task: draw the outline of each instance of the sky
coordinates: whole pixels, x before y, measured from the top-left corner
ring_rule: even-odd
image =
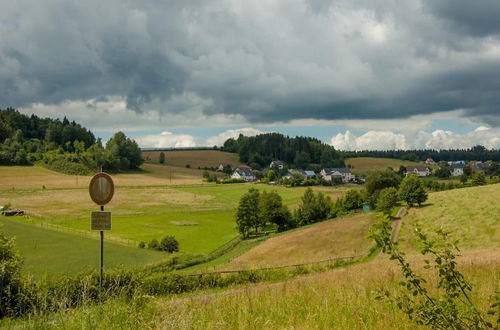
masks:
[[[269,132],[279,132],[291,136],[312,136],[343,150],[432,148],[436,149],[465,148],[480,144],[488,148],[500,149],[500,0],[409,0],[405,1],[333,0],[263,0],[257,1],[235,0],[166,0],[132,1],[128,0],[86,1],[51,0],[0,0],[0,108],[13,107],[27,114],[33,113],[41,117],[64,118],[77,121],[105,140],[119,129],[136,140],[141,147],[186,147],[221,145],[227,138]]]

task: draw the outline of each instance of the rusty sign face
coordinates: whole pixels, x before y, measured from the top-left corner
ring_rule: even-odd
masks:
[[[106,212],[100,211],[102,212],[91,212],[91,230],[95,230],[102,231],[111,230],[111,212]]]
[[[114,184],[112,178],[108,174],[104,173],[97,173],[91,180],[89,186],[89,193],[92,200],[98,205],[105,205],[110,202],[114,194]]]

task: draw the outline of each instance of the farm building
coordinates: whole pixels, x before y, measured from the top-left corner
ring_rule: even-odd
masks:
[[[271,162],[269,168],[271,168],[275,167],[279,169],[280,170],[282,170],[283,169],[285,164],[284,163],[283,161],[279,160],[275,160]]]
[[[343,184],[344,183],[347,183],[354,180],[355,179],[355,175],[347,168],[325,168],[320,171],[320,175],[322,176],[325,181],[334,181],[336,178],[341,180]]]
[[[462,163],[452,163],[450,166],[451,175],[455,177],[458,176],[460,176],[464,174],[464,169],[465,165]]]
[[[414,174],[420,177],[425,177],[430,175],[430,169],[424,166],[407,166],[406,165],[405,170],[406,175],[410,174]]]
[[[235,169],[231,176],[231,178],[236,179],[243,179],[247,182],[254,181],[256,180],[256,175],[251,171],[253,170],[243,169],[239,167]]]

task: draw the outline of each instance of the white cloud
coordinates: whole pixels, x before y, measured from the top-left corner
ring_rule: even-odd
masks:
[[[181,134],[177,135],[171,132],[165,131],[158,134],[153,134],[139,137],[135,139],[140,147],[165,148],[176,147],[174,148],[192,147],[196,147],[196,138],[193,136],[185,134]]]
[[[370,131],[358,137],[347,130],[344,134],[340,133],[332,138],[330,144],[340,150],[390,150],[399,149],[403,150],[414,149],[458,149],[469,148],[478,145],[482,145],[489,149],[500,149],[500,128],[490,128],[481,126],[466,134],[461,134],[446,130],[436,130],[430,133],[424,131],[420,131],[416,133],[411,132],[406,134],[396,133],[389,131]]]
[[[237,138],[241,133],[245,136],[253,136],[264,133],[264,132],[254,128],[246,127],[248,128],[235,129],[231,130],[227,130],[223,132],[216,136],[214,136],[207,138],[205,142],[207,146],[212,146],[216,145],[219,146],[223,144],[227,139],[232,138]]]

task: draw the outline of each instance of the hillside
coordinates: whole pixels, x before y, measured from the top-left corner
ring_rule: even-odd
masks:
[[[240,165],[239,159],[237,154],[215,150],[176,150],[172,151],[162,151],[165,155],[165,164],[174,166],[183,167],[188,165],[192,168],[206,168],[217,167],[222,163],[234,166]],[[161,151],[142,151],[142,157],[147,161],[145,162],[159,163],[159,159]]]
[[[271,238],[231,261],[222,269],[247,269],[305,263],[319,261],[331,258],[365,255],[374,244],[366,238],[369,229],[373,222],[373,214],[360,214],[355,216],[319,223],[304,229],[300,229]]]
[[[428,166],[423,163],[387,158],[360,157],[358,158],[351,158],[345,159],[346,166],[351,166],[352,172],[359,175],[366,175],[368,172],[376,170],[384,170],[390,166],[394,171],[398,171],[400,166]],[[436,166],[429,166],[432,168],[436,168]]]

